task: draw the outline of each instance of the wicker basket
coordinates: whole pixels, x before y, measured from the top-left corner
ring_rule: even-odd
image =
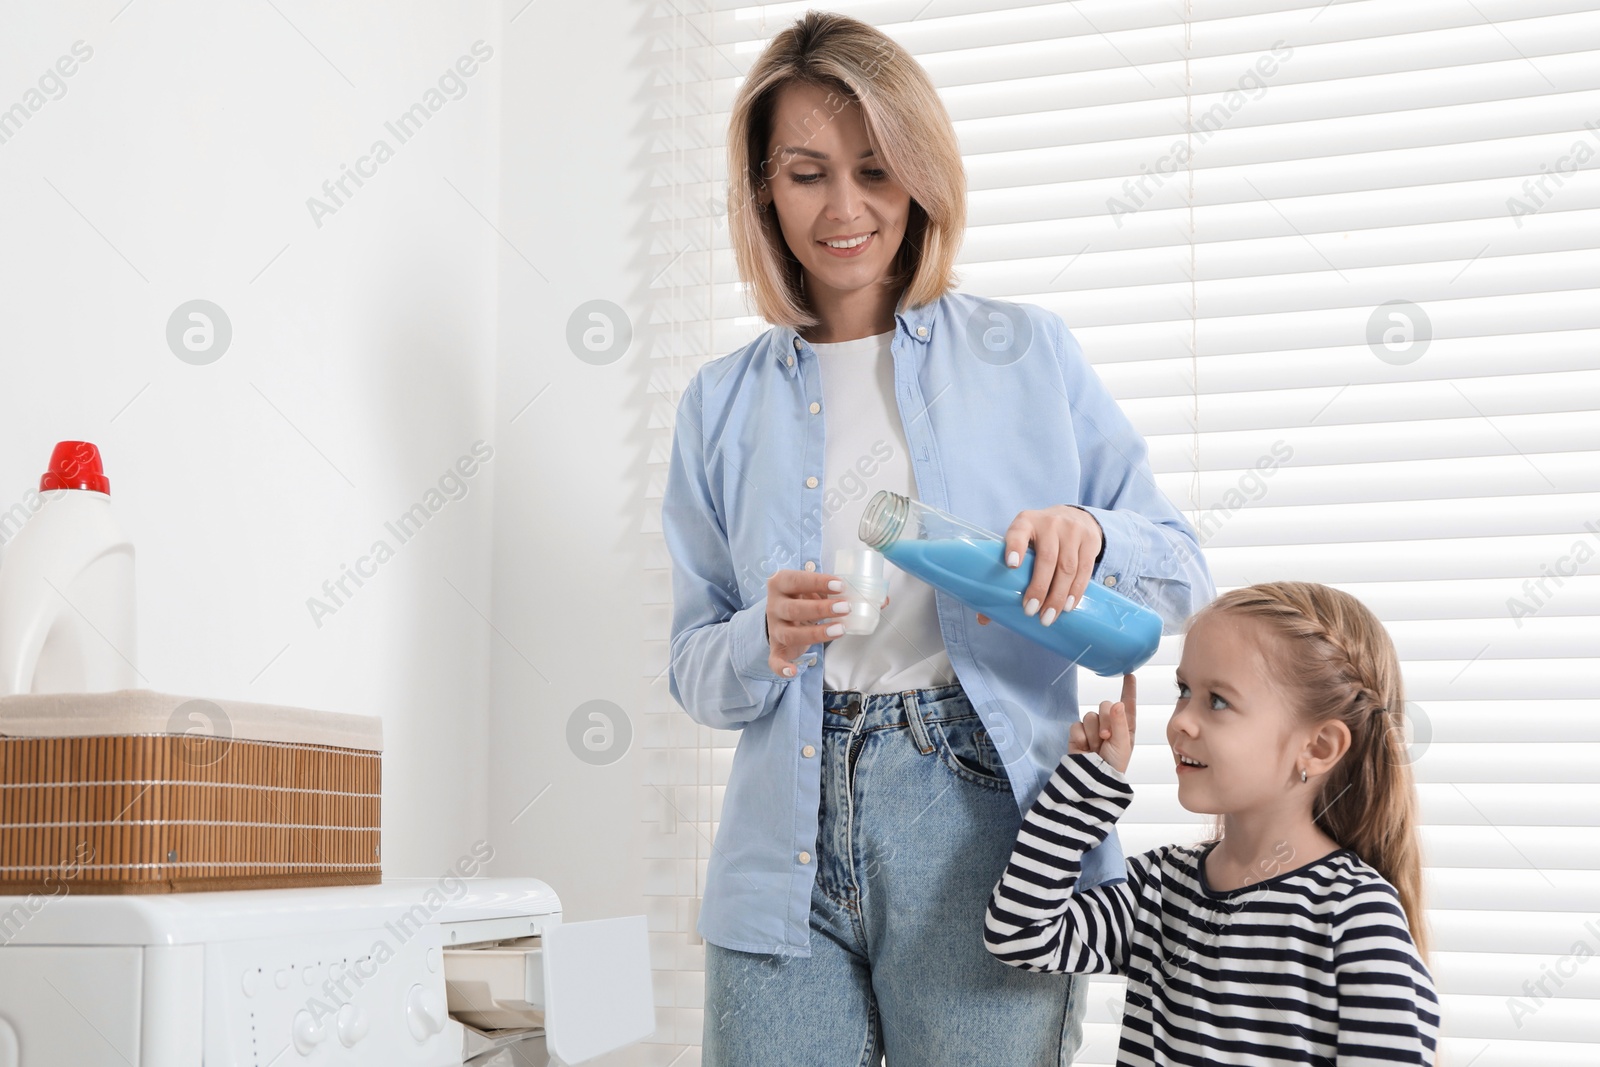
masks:
[[[379,850],[381,723],[377,718],[241,702],[185,698],[138,689],[110,693],[29,695],[0,698],[0,893],[139,893],[377,883],[381,878]]]

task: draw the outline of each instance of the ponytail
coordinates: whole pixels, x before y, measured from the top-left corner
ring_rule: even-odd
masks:
[[[1418,802],[1406,738],[1404,687],[1397,654],[1385,627],[1367,607],[1348,593],[1315,582],[1279,581],[1240,588],[1221,595],[1200,611],[1260,619],[1279,641],[1279,648],[1263,650],[1274,678],[1289,695],[1300,724],[1310,726],[1336,719],[1346,724],[1351,736],[1350,748],[1322,780],[1312,806],[1316,826],[1380,873],[1397,890],[1419,957],[1429,966],[1430,939],[1426,928],[1418,822]],[[1224,823],[1220,815],[1213,823],[1210,840],[1221,840]]]

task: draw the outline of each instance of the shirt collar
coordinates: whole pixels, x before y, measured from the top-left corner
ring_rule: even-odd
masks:
[[[896,333],[905,335],[909,340],[922,344],[929,344],[934,334],[937,307],[941,300],[935,300],[915,308],[906,308],[903,296],[901,302],[895,311]],[[783,325],[774,328],[774,341],[772,354],[782,369],[792,377],[797,373],[797,362],[791,358],[810,347],[793,326]]]

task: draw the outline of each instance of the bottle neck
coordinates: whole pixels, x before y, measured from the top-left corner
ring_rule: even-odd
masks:
[[[880,490],[871,500],[863,514],[858,530],[858,536],[868,547],[881,551],[898,540],[904,530],[910,506],[909,497],[887,490]]]

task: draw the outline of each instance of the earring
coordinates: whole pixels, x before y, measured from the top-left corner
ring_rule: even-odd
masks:
[[[1304,783],[1307,781],[1307,774],[1306,770],[1302,766],[1301,771],[1301,782]]]

